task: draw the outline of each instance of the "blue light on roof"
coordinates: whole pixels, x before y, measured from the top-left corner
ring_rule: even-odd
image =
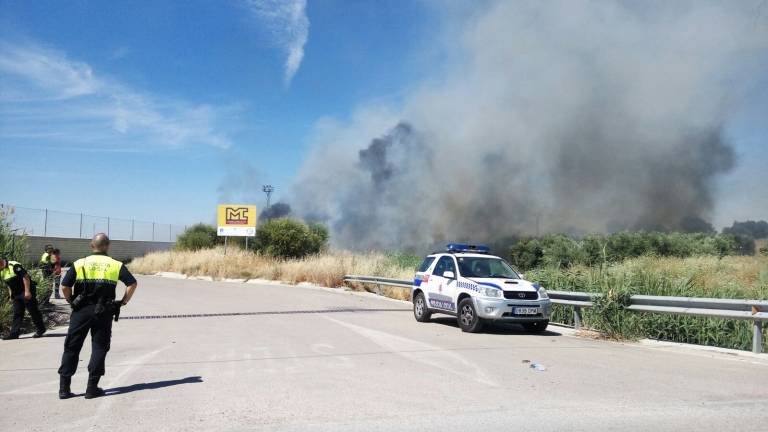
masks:
[[[489,253],[490,249],[488,246],[482,245],[475,245],[455,243],[449,243],[446,248],[449,253],[455,253],[466,252],[479,253],[484,254]]]

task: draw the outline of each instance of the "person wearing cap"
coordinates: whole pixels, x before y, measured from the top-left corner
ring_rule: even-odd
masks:
[[[78,365],[80,351],[90,331],[92,347],[90,361],[88,365],[89,378],[85,394],[87,400],[105,395],[104,390],[98,387],[99,380],[105,373],[105,359],[110,348],[112,321],[114,311],[110,306],[114,306],[116,295],[116,287],[119,280],[126,285],[126,290],[121,302],[122,306],[128,304],[137,286],[137,281],[123,263],[108,256],[109,238],[105,233],[99,233],[94,236],[90,244],[93,254],[74,262],[61,281],[61,288],[63,296],[72,306],[73,311],[71,315],[59,372],[60,378],[59,399],[67,399],[75,395],[70,390],[71,378],[75,373]]]
[[[21,264],[15,261],[11,261],[4,258],[0,258],[0,278],[8,288],[8,292],[13,306],[13,318],[10,333],[2,339],[5,340],[18,339],[21,331],[25,309],[28,311],[37,330],[32,337],[37,338],[41,337],[46,331],[46,327],[43,321],[42,315],[38,307],[38,303],[36,297],[36,285],[30,278],[27,272]]]

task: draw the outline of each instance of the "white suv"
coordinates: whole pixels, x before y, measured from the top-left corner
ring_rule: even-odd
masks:
[[[446,252],[427,255],[415,276],[411,296],[414,307],[414,316],[418,322],[427,322],[433,313],[442,313],[456,316],[460,328],[466,332],[480,332],[485,321],[492,321],[518,323],[531,332],[543,332],[548,325],[551,307],[551,303],[545,289],[537,284],[525,280],[504,259],[488,254],[488,247],[453,243],[448,245]]]

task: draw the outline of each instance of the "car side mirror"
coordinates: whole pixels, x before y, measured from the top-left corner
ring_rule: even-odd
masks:
[[[525,279],[525,275],[522,273],[520,273],[518,274],[520,279]]]
[[[453,279],[455,278],[455,276],[454,272],[450,271],[445,271],[443,274],[443,276],[444,278]]]

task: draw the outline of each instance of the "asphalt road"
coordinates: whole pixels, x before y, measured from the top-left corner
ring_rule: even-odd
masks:
[[[449,317],[422,325],[413,319],[408,303],[327,289],[141,277],[135,300],[123,312],[124,318],[115,327],[103,385],[110,395],[99,399],[57,400],[58,368],[66,327],[56,328],[46,338],[0,342],[0,431],[248,431],[424,431],[527,430],[532,431],[659,430],[768,430],[768,359],[681,348],[657,347],[592,340],[573,336],[569,330],[556,327],[544,335],[528,335],[515,326],[496,328],[485,334],[463,334]],[[86,345],[72,389],[78,394],[84,392],[89,349]],[[545,365],[546,371],[533,371],[525,360]]]

